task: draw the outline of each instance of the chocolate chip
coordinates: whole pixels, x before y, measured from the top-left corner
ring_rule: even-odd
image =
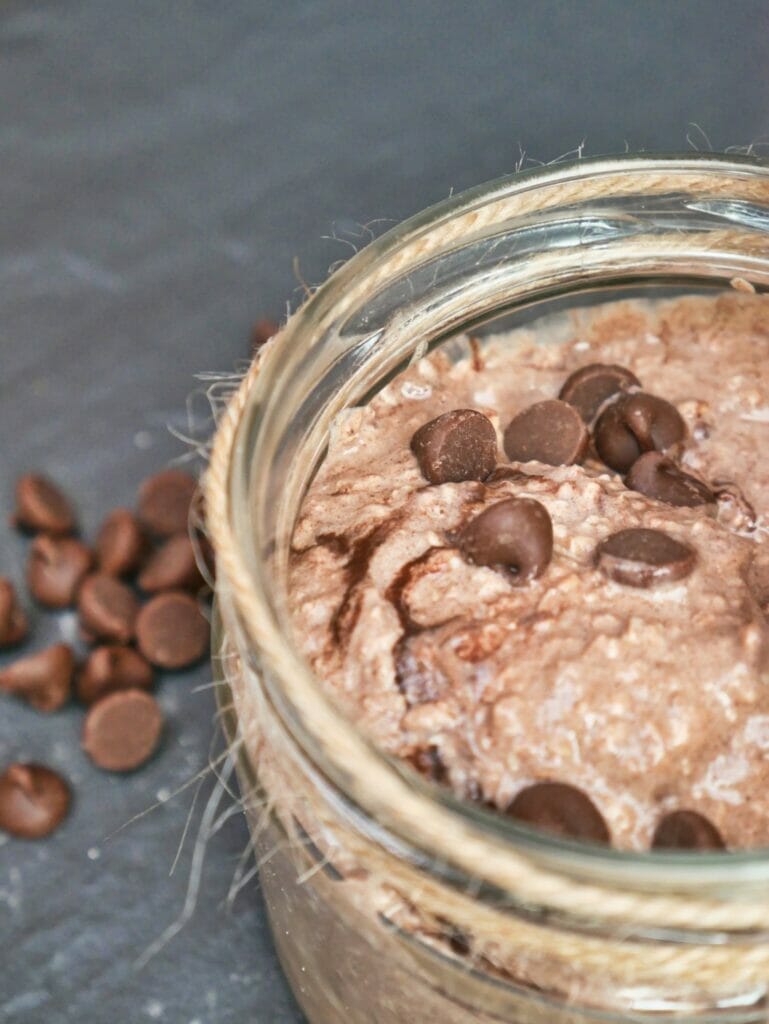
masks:
[[[516,583],[525,583],[541,575],[551,560],[553,548],[553,535],[552,522],[546,508],[536,500],[525,498],[508,498],[487,508],[462,528],[456,541],[464,557],[473,564],[503,568],[513,575]]]
[[[59,709],[69,700],[75,666],[75,658],[72,650],[67,644],[57,644],[15,661],[0,672],[0,689],[24,700],[40,711],[51,712]]]
[[[274,320],[267,318],[262,318],[255,323],[252,329],[251,336],[251,345],[252,353],[255,354],[279,331],[279,324]]]
[[[17,526],[30,531],[48,533],[54,535],[65,535],[74,532],[76,524],[74,511],[69,501],[57,486],[45,477],[37,474],[28,474],[19,478],[16,484],[16,507],[14,519]]]
[[[111,693],[92,705],[85,718],[82,734],[82,747],[96,765],[108,771],[121,772],[132,771],[146,762],[156,750],[162,733],[163,719],[161,710],[156,700],[143,690],[133,689]]]
[[[92,567],[93,558],[90,550],[80,541],[71,537],[58,538],[43,534],[36,537],[30,548],[27,566],[27,583],[32,596],[43,605],[53,608],[65,608],[74,605],[80,584]]]
[[[137,640],[140,650],[150,663],[164,669],[180,669],[193,664],[205,655],[209,644],[209,625],[202,613],[197,601],[187,593],[171,591],[156,595],[141,610],[136,624]]]
[[[19,605],[13,584],[6,577],[0,577],[0,648],[12,647],[18,645],[27,635],[29,626],[27,616]]]
[[[415,432],[410,445],[417,459],[423,476],[432,484],[484,479],[495,469],[497,458],[497,442],[496,433],[490,419],[473,409],[459,409],[448,412],[425,424]]]
[[[162,546],[151,555],[138,578],[138,586],[148,594],[172,589],[199,590],[203,585],[203,578],[197,563],[196,554],[188,533],[182,533],[169,538]]]
[[[630,528],[618,532],[607,538],[598,545],[595,552],[595,565],[609,578],[621,584],[645,588],[682,579],[692,573],[696,560],[696,552],[692,547],[678,541],[665,532],[656,529]]]
[[[146,550],[147,540],[143,530],[137,518],[128,508],[116,508],[105,519],[99,531],[96,543],[97,558],[100,571],[109,575],[121,577],[131,575],[138,569]]]
[[[715,496],[705,484],[678,468],[672,460],[657,452],[648,452],[640,457],[632,466],[625,480],[626,486],[648,497],[674,506],[685,507],[692,507],[715,502]]]
[[[532,405],[514,417],[504,433],[504,448],[511,462],[537,461],[554,466],[569,465],[580,462],[587,452],[589,437],[586,426],[577,410],[566,402],[558,400],[546,400]]]
[[[640,382],[632,372],[621,366],[596,363],[585,366],[575,371],[568,377],[559,394],[558,398],[575,407],[586,424],[591,423],[604,403],[614,396],[633,387],[641,387]]]
[[[699,813],[688,810],[680,810],[667,814],[657,825],[652,842],[652,848],[660,850],[725,850],[725,844],[718,830],[709,820]]]
[[[87,634],[96,639],[114,640],[120,643],[127,643],[133,638],[139,605],[133,591],[125,584],[114,578],[103,573],[96,573],[87,577],[81,586],[78,599],[78,609],[81,623]]]
[[[187,531],[191,505],[197,488],[197,481],[186,472],[176,469],[169,469],[160,472],[146,479],[141,486],[139,493],[138,508],[138,517],[142,524],[154,535],[164,537]]]
[[[76,690],[78,698],[83,704],[92,704],[109,693],[129,689],[150,689],[154,681],[153,669],[141,654],[131,648],[118,645],[105,645],[97,648],[91,652],[81,669],[76,682]]]
[[[529,786],[519,792],[506,812],[517,820],[564,838],[607,844],[610,840],[609,830],[602,816],[587,795],[572,785],[555,782],[541,782]]]
[[[0,777],[0,828],[19,838],[36,839],[49,835],[62,823],[68,812],[71,797],[68,785],[57,773],[41,765],[16,763],[9,766]]]
[[[606,465],[620,473],[626,473],[642,453],[652,451],[664,452],[684,439],[686,435],[685,423],[675,407],[670,403],[653,395],[637,393],[619,399],[608,407],[599,417],[595,427],[594,440],[598,455]]]

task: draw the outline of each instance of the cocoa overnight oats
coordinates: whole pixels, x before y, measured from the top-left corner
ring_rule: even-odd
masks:
[[[736,292],[657,303],[620,302],[550,320],[548,325],[467,343],[458,361],[439,349],[394,379],[370,404],[346,411],[335,424],[326,457],[306,496],[294,536],[290,586],[296,638],[316,673],[349,717],[380,747],[463,796],[561,834],[624,848],[747,848],[769,844],[769,633],[764,613],[769,597],[769,463],[769,297]]]

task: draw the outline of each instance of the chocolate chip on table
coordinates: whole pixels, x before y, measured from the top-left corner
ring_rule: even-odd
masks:
[[[669,458],[659,452],[648,452],[640,457],[632,466],[625,480],[626,486],[648,497],[677,507],[694,507],[705,504],[715,503],[715,495],[705,484],[682,470]]]
[[[49,835],[62,823],[68,812],[71,797],[69,786],[57,773],[39,764],[24,764],[16,763],[10,765],[0,776],[0,829],[20,838],[37,839]]]
[[[274,320],[267,318],[262,318],[255,323],[251,332],[251,344],[252,354],[256,354],[260,348],[261,348],[279,331],[279,324]]]
[[[555,466],[576,464],[583,459],[587,451],[589,440],[588,431],[578,411],[571,405],[563,401],[554,399],[535,403],[515,416],[504,433],[504,449],[511,462],[522,462],[537,461]]]
[[[110,693],[128,689],[150,690],[154,681],[154,672],[151,666],[139,652],[129,647],[118,645],[103,645],[92,651],[80,670],[76,680],[76,691],[78,699],[85,704],[90,705]]]
[[[140,588],[147,593],[155,593],[166,590],[199,590],[204,582],[197,562],[196,553],[188,533],[181,533],[169,538],[150,556],[140,574],[137,581]]]
[[[603,404],[614,396],[635,387],[642,386],[633,373],[622,366],[596,363],[585,366],[573,372],[567,379],[562,387],[558,398],[575,407],[586,424],[591,424]]]
[[[555,782],[539,782],[531,785],[519,792],[506,812],[515,819],[561,837],[597,843],[608,844],[610,840],[610,833],[602,816],[587,795],[577,788],[567,784]]]
[[[138,504],[138,519],[154,536],[165,537],[187,530],[191,505],[197,489],[197,482],[190,474],[178,469],[167,469],[147,478],[140,486]]]
[[[23,609],[19,606],[14,586],[6,577],[0,577],[0,648],[14,647],[22,642],[28,633],[29,625],[27,617]]]
[[[457,543],[464,557],[476,565],[501,567],[513,575],[516,583],[525,583],[541,575],[547,567],[552,557],[553,545],[552,521],[545,507],[533,499],[512,497],[493,504],[467,523],[458,534]]]
[[[163,716],[157,701],[144,690],[134,689],[115,692],[104,697],[91,706],[84,721],[81,740],[83,749],[97,766],[108,771],[125,772],[138,768],[150,758],[158,746],[163,726]]]
[[[18,479],[16,486],[16,505],[14,519],[15,524],[25,530],[47,533],[54,535],[65,535],[75,532],[76,524],[74,511],[69,501],[57,486],[44,476],[37,474],[26,474]]]
[[[643,452],[654,451],[665,452],[686,437],[686,427],[683,419],[673,404],[655,396],[643,393],[637,393],[619,399],[608,407],[599,417],[595,426],[594,440],[597,453],[605,464],[620,473],[626,473]]]
[[[664,816],[657,826],[652,841],[652,849],[661,850],[725,850],[725,844],[718,830],[705,816],[690,810],[678,810]]]
[[[655,529],[631,528],[614,533],[599,544],[595,552],[595,566],[616,583],[645,588],[682,579],[691,573],[696,562],[696,552],[692,547],[677,540],[665,532]]]
[[[145,553],[147,541],[144,531],[136,516],[128,508],[116,508],[106,518],[102,524],[97,537],[96,546],[97,559],[100,571],[109,575],[121,577],[131,575],[139,568]]]
[[[27,583],[31,594],[39,603],[52,608],[65,608],[74,606],[80,584],[92,567],[93,557],[87,546],[74,537],[57,537],[41,534],[35,538],[30,548],[27,565]]]
[[[497,460],[497,441],[495,429],[488,417],[472,409],[458,409],[443,414],[420,427],[412,437],[411,446],[423,475],[431,484],[485,479],[495,468]]]
[[[140,611],[136,625],[138,648],[151,664],[167,669],[182,669],[200,660],[208,650],[210,633],[209,625],[196,600],[186,592],[168,591],[153,597]]]
[[[75,667],[75,658],[72,650],[68,645],[60,643],[25,657],[18,659],[0,671],[0,689],[24,700],[40,711],[51,712],[60,709],[70,698]]]
[[[78,610],[81,623],[86,634],[95,639],[113,640],[120,643],[128,643],[134,636],[139,603],[132,590],[125,584],[111,576],[101,573],[95,573],[85,578],[81,586],[78,598]]]

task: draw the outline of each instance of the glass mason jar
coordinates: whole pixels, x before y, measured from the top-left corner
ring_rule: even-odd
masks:
[[[582,161],[520,173],[444,201],[374,241],[330,278],[264,349],[221,418],[207,479],[208,521],[217,553],[219,621],[215,662],[274,935],[285,971],[311,1024],[561,1024],[592,1021],[756,1022],[769,1020],[769,855],[765,852],[691,854],[627,853],[551,838],[458,798],[375,749],[335,707],[296,649],[287,608],[287,570],[292,530],[302,498],[325,451],[331,422],[343,408],[364,402],[409,361],[460,331],[476,331],[492,319],[533,324],[544,314],[633,291],[652,294],[769,288],[769,166],[755,159],[694,155],[661,158],[642,156]]]

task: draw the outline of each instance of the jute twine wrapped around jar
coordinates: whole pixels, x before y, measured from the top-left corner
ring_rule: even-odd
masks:
[[[279,678],[287,699],[296,707],[333,763],[347,769],[345,787],[353,800],[394,836],[407,836],[414,847],[433,856],[445,856],[469,878],[478,871],[486,882],[510,896],[509,910],[490,905],[439,880],[435,875],[396,857],[336,814],[314,785],[310,774],[280,766],[286,750],[276,715],[252,674],[234,679],[233,692],[244,746],[273,805],[300,800],[343,853],[367,868],[373,878],[401,895],[425,921],[447,921],[473,938],[475,951],[496,950],[494,961],[514,964],[518,956],[545,969],[604,982],[674,991],[733,991],[769,982],[769,887],[761,879],[737,893],[682,885],[677,892],[658,892],[586,881],[536,860],[524,849],[470,827],[446,806],[426,798],[372,751],[367,741],[345,722],[306,671],[296,671],[300,662],[278,634],[241,556],[233,525],[229,480],[243,414],[262,368],[290,344],[296,317],[261,350],[221,417],[206,478],[207,522],[217,555],[218,590],[272,678]],[[504,209],[484,210],[433,226],[427,235],[377,269],[376,278],[384,282],[401,263],[435,252],[451,240],[478,231],[481,217],[499,219],[585,198],[585,190],[615,195],[630,187],[623,176],[606,173],[598,186],[580,181],[562,183],[555,189],[503,197]],[[666,251],[713,247],[767,258],[765,240],[736,230],[666,238]],[[769,205],[769,179],[731,182],[728,193]],[[575,253],[569,249],[535,255],[544,279],[553,280]],[[713,182],[692,173],[677,177],[675,186],[713,200]],[[662,193],[672,189],[667,174],[635,178],[631,187]],[[623,255],[643,270],[648,241],[625,240]],[[355,294],[342,299],[352,306]]]

